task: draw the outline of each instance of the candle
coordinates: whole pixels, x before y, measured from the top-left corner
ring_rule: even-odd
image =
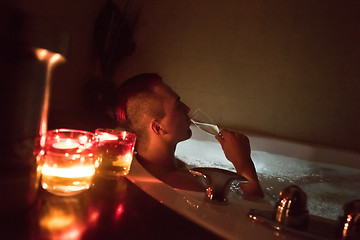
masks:
[[[118,177],[126,175],[129,173],[130,168],[133,157],[133,154],[136,136],[132,133],[120,130],[113,129],[109,129],[99,128],[101,129],[96,129],[95,133],[97,140],[97,144],[95,158],[99,161],[99,166],[96,171],[101,175],[108,177]]]
[[[56,129],[47,132],[46,151],[43,157],[44,159],[41,171],[42,175],[41,184],[42,188],[54,194],[64,196],[70,196],[78,193],[91,187],[93,177],[95,173],[95,163],[93,145],[92,147],[94,134],[90,132],[80,130],[68,129]]]
[[[100,140],[105,141],[113,141],[118,140],[118,137],[115,135],[107,133],[103,133],[98,136]]]
[[[54,148],[61,149],[73,149],[79,147],[79,143],[77,143],[70,140],[72,139],[66,139],[66,141],[64,142],[59,142],[55,143],[52,145]]]

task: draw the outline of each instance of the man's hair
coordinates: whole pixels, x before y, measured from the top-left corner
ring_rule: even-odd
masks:
[[[118,124],[120,127],[133,132],[137,135],[137,143],[147,141],[147,132],[146,125],[151,118],[160,119],[164,118],[164,110],[162,104],[162,100],[153,90],[155,86],[163,83],[162,79],[157,73],[144,73],[132,77],[125,81],[118,87],[116,95],[116,104],[115,111]]]

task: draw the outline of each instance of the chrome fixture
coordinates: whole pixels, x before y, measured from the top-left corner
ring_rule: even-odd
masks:
[[[227,197],[230,187],[230,185],[233,181],[248,182],[246,178],[234,172],[222,169],[212,168],[200,167],[198,168],[189,169],[191,173],[197,176],[200,176],[204,178],[206,182],[206,190],[205,199],[211,202],[221,204],[227,204]]]
[[[282,224],[286,226],[298,228],[303,229],[307,227],[308,221],[307,197],[305,192],[299,187],[295,185],[291,185],[280,192],[280,196],[278,201],[275,206],[274,213],[273,217],[275,221]]]
[[[340,235],[340,239],[345,240],[351,240],[360,239],[360,199],[358,199],[345,203],[343,207],[344,212],[343,216],[339,217],[338,222],[338,232]]]
[[[248,213],[249,219],[254,222],[263,224],[271,228],[276,232],[281,231],[292,233],[302,237],[305,239],[328,240],[335,240],[339,239],[336,235],[336,221],[319,217],[318,216],[310,215],[307,208],[307,197],[304,191],[299,187],[295,185],[291,185],[280,192],[279,200],[276,203],[273,210],[250,209]]]

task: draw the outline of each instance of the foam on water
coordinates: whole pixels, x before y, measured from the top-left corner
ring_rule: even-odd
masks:
[[[355,169],[337,165],[305,161],[290,157],[259,151],[252,151],[252,158],[256,167],[261,185],[268,200],[274,204],[278,197],[280,191],[291,184],[295,184],[302,188],[306,193],[308,197],[308,208],[311,214],[335,220],[343,213],[342,206],[345,202],[360,198],[360,169]],[[176,151],[176,156],[191,167],[215,167],[235,171],[234,167],[225,157],[220,145],[216,142],[202,141],[191,139],[179,144]],[[231,191],[239,191],[239,186],[234,184]]]

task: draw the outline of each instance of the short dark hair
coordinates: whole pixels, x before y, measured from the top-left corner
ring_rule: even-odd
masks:
[[[154,93],[153,89],[156,85],[163,84],[162,78],[157,73],[141,73],[143,74],[135,75],[124,82],[118,87],[116,95],[116,102],[115,113],[119,127],[134,132],[137,136],[137,142],[141,138],[145,136],[144,126],[141,124],[150,117],[160,119],[164,116],[164,111],[162,108],[160,97]]]

